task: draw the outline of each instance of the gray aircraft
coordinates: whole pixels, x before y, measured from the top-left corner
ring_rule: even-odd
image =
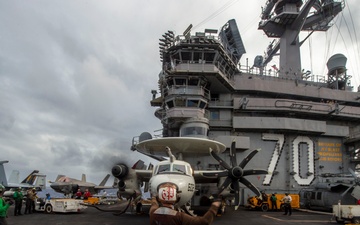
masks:
[[[46,175],[42,174],[40,174],[38,170],[35,170],[30,173],[22,182],[19,182],[19,172],[15,170],[12,173],[8,181],[5,173],[4,164],[10,162],[8,161],[0,161],[0,183],[5,186],[6,189],[19,188],[25,189],[32,188],[36,188],[37,190],[41,190],[45,188],[46,186]]]
[[[110,177],[110,174],[107,174],[103,180],[101,181],[99,185],[92,183],[86,181],[86,175],[82,173],[82,179],[80,180],[72,178],[70,178],[64,175],[58,175],[55,182],[51,182],[51,183],[50,187],[55,191],[67,195],[76,193],[79,188],[83,192],[87,189],[93,194],[97,194],[100,190],[107,189],[111,189],[115,187],[111,186],[105,186],[106,182],[107,182],[109,177]]]
[[[6,190],[4,193],[4,197],[12,197],[15,190],[16,189],[21,188],[24,194],[25,194],[27,189],[31,188],[35,188],[39,191],[45,189],[46,187],[46,175],[42,174],[40,174],[38,170],[33,170],[22,182],[18,182],[20,181],[19,176],[19,171],[15,170],[13,170],[10,176],[9,180],[7,180],[6,173],[5,174],[4,164],[10,162],[8,161],[0,161],[0,183],[5,186]]]
[[[353,170],[349,169],[350,174],[324,174],[320,177],[321,181],[312,187],[302,189],[299,193],[300,197],[300,202],[301,206],[310,209],[320,210],[327,211],[332,211],[332,206],[340,203],[344,205],[354,205],[360,197],[360,182],[359,177],[355,174]]]

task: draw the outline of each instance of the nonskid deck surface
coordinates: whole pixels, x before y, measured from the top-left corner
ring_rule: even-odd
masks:
[[[48,214],[39,212],[31,214],[13,217],[13,213],[13,205],[9,210],[8,225],[26,224],[29,225],[33,224],[40,225],[60,225],[64,224],[89,225],[96,225],[100,224],[107,225],[129,224],[134,225],[140,225],[149,224],[149,215],[147,214],[138,215],[132,214],[124,214],[120,216],[116,216],[108,212],[102,212],[92,208],[88,208],[82,213],[69,213],[65,214],[59,213]],[[231,208],[227,208],[226,213],[220,217],[216,217],[212,224],[217,225],[233,224],[242,221],[241,224],[252,225],[264,224],[273,225],[277,225],[281,223],[283,225],[292,224],[307,224],[311,225],[330,224],[337,224],[330,213],[314,213],[294,210],[292,216],[287,216],[283,215],[283,212],[273,212],[251,211],[244,208],[240,207],[238,211],[235,211]]]

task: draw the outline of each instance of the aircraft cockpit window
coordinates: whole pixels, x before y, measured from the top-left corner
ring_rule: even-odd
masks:
[[[158,171],[158,175],[160,173],[169,172],[170,170],[170,164],[165,164],[167,165],[159,165]]]
[[[186,170],[185,165],[181,165],[175,164],[173,166],[173,170],[174,172],[178,172],[181,173],[186,174]]]

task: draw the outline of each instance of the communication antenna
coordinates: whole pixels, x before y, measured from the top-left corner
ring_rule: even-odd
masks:
[[[183,33],[183,34],[187,39],[190,34],[191,29],[193,26],[194,25],[190,24]]]

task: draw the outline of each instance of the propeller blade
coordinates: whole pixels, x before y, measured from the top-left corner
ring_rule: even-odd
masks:
[[[240,200],[240,187],[239,182],[240,181],[236,180],[232,182],[234,188],[235,194],[235,210],[237,210],[238,206],[239,208]]]
[[[245,158],[243,160],[239,165],[239,167],[244,168],[247,164],[254,156],[256,154],[259,152],[259,149],[255,149],[257,150],[254,150]]]
[[[344,191],[341,195],[341,197],[345,196],[352,188],[354,188],[355,185],[354,185],[352,186],[351,186]]]
[[[202,175],[206,177],[224,177],[228,176],[229,172],[226,170],[222,170],[224,171],[210,171],[202,172]]]
[[[232,168],[224,161],[210,148],[210,153],[213,158],[218,161],[220,165],[224,167],[225,169],[229,170]]]
[[[239,181],[249,188],[251,190],[258,196],[262,195],[261,194],[259,190],[250,182],[245,178],[241,177]]]
[[[144,192],[148,192],[149,188],[149,184],[150,183],[146,182],[145,181]]]
[[[350,168],[348,168],[349,172],[350,172],[354,179],[355,184],[360,185],[359,182],[360,184],[360,177],[358,177],[356,173]]]
[[[253,175],[264,174],[268,174],[270,173],[266,170],[256,169],[252,169],[248,170],[244,170],[243,172],[243,176]]]
[[[235,144],[236,144],[235,140],[231,143],[230,154],[230,158],[232,166],[233,167],[237,166],[236,152],[236,148]]]
[[[220,195],[222,191],[230,185],[231,182],[232,184],[232,179],[229,177],[227,177],[221,186],[218,192],[218,195]]]

